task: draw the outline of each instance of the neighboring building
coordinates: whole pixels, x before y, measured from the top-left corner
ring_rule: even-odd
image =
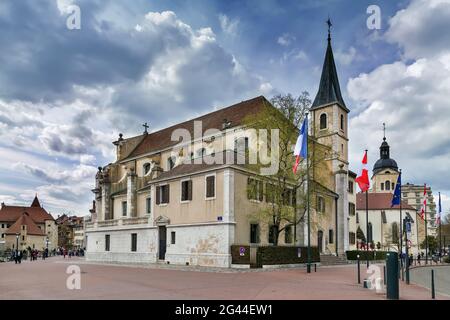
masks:
[[[126,139],[120,134],[118,140],[114,142],[117,158],[115,162],[99,169],[94,190],[95,203],[91,212],[91,221],[86,224],[87,260],[130,262],[155,262],[162,261],[166,263],[231,267],[230,246],[234,244],[251,245],[270,245],[273,241],[273,233],[269,225],[264,225],[249,218],[249,213],[258,211],[268,205],[269,200],[260,193],[250,197],[248,191],[250,187],[259,190],[268,186],[254,180],[255,174],[234,162],[222,164],[207,164],[216,156],[235,159],[240,153],[236,145],[245,141],[243,118],[262,112],[270,103],[263,97],[257,97],[153,133],[147,133],[147,128],[142,135]],[[315,148],[323,148],[329,150],[326,163],[320,171],[312,173],[314,192],[311,199],[317,206],[312,213],[311,244],[318,247],[322,254],[343,254],[349,247],[349,197],[356,203],[354,185],[349,196],[349,182],[354,183],[354,176],[349,180],[348,163],[348,110],[342,98],[329,36],[319,90],[311,108],[311,140]],[[297,228],[287,228],[280,236],[279,245],[306,245],[307,227],[304,219]],[[174,148],[178,143],[178,139],[172,142],[171,135],[178,129],[191,133],[195,138],[185,142],[191,147],[188,153]],[[295,199],[292,190],[286,190],[286,204],[291,206]],[[194,135],[197,121],[201,121],[200,138]],[[232,138],[232,146],[226,144],[225,137]],[[293,229],[297,231],[297,237],[293,237]],[[318,174],[324,182],[319,184]]]
[[[370,192],[368,195],[368,215],[369,219],[368,230],[366,233],[366,193],[357,193],[356,215],[357,225],[362,231],[366,239],[366,243],[373,243],[376,249],[388,251],[398,251],[400,240],[400,205],[391,206],[392,198],[392,193],[376,193]],[[417,253],[419,249],[417,245],[419,241],[416,209],[402,200],[402,219],[408,216],[411,220],[411,235],[409,239],[411,241],[409,249],[411,253]],[[403,241],[403,246],[406,244]]]
[[[423,201],[424,185],[418,185],[407,183],[402,186],[402,198],[410,205],[416,208],[418,212],[421,212],[422,206]],[[426,208],[427,224],[427,231],[428,235],[436,237],[437,233],[437,227],[435,223],[436,213],[436,205],[432,192],[431,187],[427,185],[427,204]]]
[[[42,250],[48,247],[50,251],[57,246],[58,238],[58,234],[56,224],[54,219],[41,205],[36,195],[30,207],[20,206],[9,206],[2,203],[0,210],[0,228],[1,240],[4,241],[4,249],[19,249],[23,250],[29,248]]]
[[[56,223],[58,227],[59,240],[58,245],[59,247],[79,249],[80,248],[84,248],[84,237],[85,239],[84,230],[84,217],[70,216],[63,214],[56,219]]]

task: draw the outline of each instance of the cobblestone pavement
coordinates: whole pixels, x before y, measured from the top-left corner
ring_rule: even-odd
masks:
[[[301,299],[342,299],[349,300],[372,299],[378,300],[385,299],[385,294],[378,294],[373,290],[368,290],[357,284],[356,265],[328,267],[318,267],[316,272],[307,275],[305,268],[280,269],[257,271],[158,265],[134,266],[94,264],[77,258],[67,259],[54,257],[43,261],[25,261],[19,265],[9,262],[0,264],[0,299],[187,299],[191,300],[202,299],[233,299],[237,300],[256,299],[280,299],[284,300]],[[400,299],[431,299],[430,290],[414,285],[407,286],[401,283]],[[81,290],[67,290],[66,282],[69,276],[66,272],[69,265],[78,265],[81,270]],[[448,296],[438,295],[437,299],[450,299]],[[362,278],[364,278],[365,267],[362,267]]]

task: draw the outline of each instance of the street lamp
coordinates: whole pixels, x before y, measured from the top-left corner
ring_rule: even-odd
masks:
[[[408,241],[408,233],[412,232],[411,231],[411,218],[408,216],[406,216],[403,220],[403,231],[405,235],[405,251],[406,259],[405,257],[406,267],[406,284],[410,284],[409,270],[410,262],[408,250],[409,249],[408,246],[409,242]],[[403,238],[403,233],[402,236]]]
[[[19,241],[19,233],[16,233],[16,250],[18,253],[19,245],[19,243],[18,245]]]
[[[47,249],[45,254],[48,255],[48,247],[49,243],[49,239],[47,236],[46,241],[46,249]]]

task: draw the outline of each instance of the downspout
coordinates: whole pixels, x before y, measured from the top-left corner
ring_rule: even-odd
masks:
[[[336,256],[338,256],[338,197],[335,197],[335,231],[336,229],[335,236],[335,244],[336,242],[335,248]]]

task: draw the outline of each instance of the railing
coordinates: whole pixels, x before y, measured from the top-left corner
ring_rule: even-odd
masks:
[[[98,227],[102,227],[117,226],[118,224],[118,220],[105,220],[103,221],[98,221]]]

